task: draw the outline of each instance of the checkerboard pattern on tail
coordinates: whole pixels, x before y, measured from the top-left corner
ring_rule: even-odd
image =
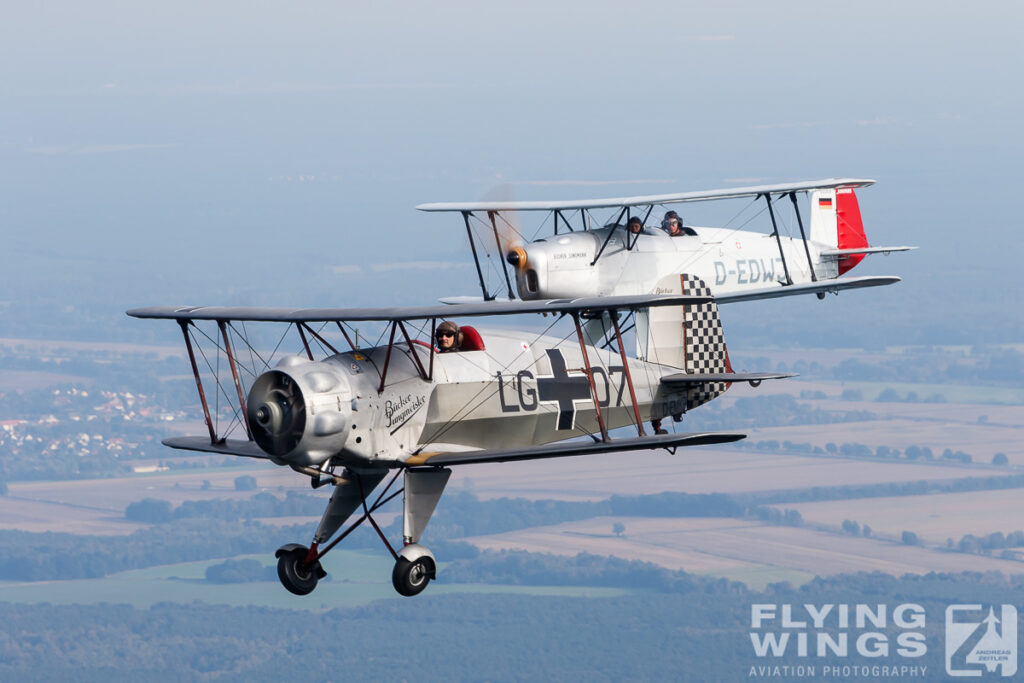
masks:
[[[684,370],[688,373],[719,373],[731,371],[723,332],[716,303],[712,301],[704,304],[684,306],[683,344],[686,364]],[[722,382],[698,384],[689,390],[687,396],[687,411],[713,399],[725,392],[728,384]],[[681,274],[683,295],[711,296],[711,290],[703,280],[696,276]]]

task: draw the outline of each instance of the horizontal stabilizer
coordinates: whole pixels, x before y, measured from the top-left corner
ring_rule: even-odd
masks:
[[[901,281],[899,276],[866,276],[862,277],[839,278],[801,284],[783,285],[764,288],[744,290],[717,296],[715,301],[719,304],[784,297],[805,294],[817,294],[832,293],[837,294],[841,291],[846,290],[888,285]]]
[[[237,439],[228,439],[215,443],[211,443],[209,437],[201,436],[186,436],[163,439],[162,443],[170,448],[186,450],[264,459],[269,459],[269,456],[252,441]]]
[[[607,442],[563,442],[518,448],[438,453],[426,453],[412,456],[405,462],[406,466],[435,465],[448,465],[501,462],[619,452],[623,451],[708,445],[734,442],[746,438],[746,434],[717,432],[703,433],[675,434],[611,440]]]
[[[724,373],[679,373],[661,377],[661,383],[668,386],[687,386],[696,384],[725,382],[730,383],[749,382],[755,385],[764,380],[789,378],[797,376],[797,373],[774,373],[770,372],[750,373],[736,373],[726,372]]]
[[[829,257],[836,258],[844,256],[864,254],[888,253],[915,250],[919,247],[913,246],[883,246],[881,247],[871,247],[825,250],[819,253],[823,257]]]

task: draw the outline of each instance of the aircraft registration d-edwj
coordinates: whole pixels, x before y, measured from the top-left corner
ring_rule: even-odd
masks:
[[[730,363],[713,288],[700,276],[681,271],[658,278],[673,280],[669,291],[605,292],[592,280],[590,294],[555,298],[528,297],[474,302],[393,308],[303,309],[182,306],[139,308],[127,312],[135,318],[175,320],[181,329],[208,433],[163,440],[171,448],[265,459],[309,477],[312,488],[335,487],[309,546],[293,542],[277,549],[279,578],[286,589],[298,595],[309,594],[326,574],[320,559],[365,521],[372,526],[395,561],[391,579],[397,592],[410,597],[422,591],[438,572],[435,557],[420,541],[455,465],[615,453],[626,459],[628,451],[729,443],[746,437],[734,432],[668,433],[661,420],[681,421],[685,413],[723,394],[734,383],[783,378],[793,374],[735,372]],[[544,313],[542,330],[481,329],[463,323],[469,318]],[[379,527],[373,514],[399,495],[403,496],[403,544],[396,549]],[[618,228],[581,232],[575,237],[613,245]],[[265,350],[259,331],[263,323],[281,326],[273,352]],[[378,325],[383,331],[376,343],[363,346],[356,324]],[[539,264],[542,242],[521,247],[527,264]],[[442,320],[463,322],[454,339],[437,334]],[[618,250],[639,249],[642,239],[625,238]],[[624,336],[633,332],[636,353],[627,354]],[[496,209],[485,208],[498,239]],[[462,208],[469,231],[472,208]],[[746,300],[719,295],[717,301]],[[653,240],[678,239],[652,234]],[[594,261],[606,250],[598,246]]]

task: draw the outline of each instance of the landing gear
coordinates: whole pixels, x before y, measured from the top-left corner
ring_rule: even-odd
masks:
[[[312,563],[308,563],[310,549],[298,544],[287,544],[276,551],[278,559],[278,575],[281,582],[286,589],[296,595],[307,595],[315,589],[320,579],[327,575],[318,559],[314,559]]]
[[[311,548],[298,544],[287,544],[277,551],[279,578],[286,589],[296,595],[308,595],[327,574],[319,560],[366,520],[373,527],[396,562],[392,574],[393,587],[403,596],[417,596],[436,576],[437,563],[431,552],[417,543],[438,502],[451,472],[445,468],[409,468],[396,472],[379,496],[369,505],[366,497],[381,481],[386,473],[382,471],[358,472],[346,470],[344,476],[334,478],[335,489],[315,534]],[[404,546],[397,552],[372,516],[375,511],[404,492],[403,534]],[[405,487],[389,495],[388,491],[399,476],[404,474]],[[363,514],[337,535],[342,524],[361,507]]]
[[[404,547],[396,562],[392,575],[393,586],[399,594],[409,597],[417,595],[424,590],[430,581],[436,577],[436,564],[432,555],[429,550],[417,544]]]

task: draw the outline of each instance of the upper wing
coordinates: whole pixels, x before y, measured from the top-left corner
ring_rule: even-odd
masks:
[[[722,294],[715,297],[715,301],[720,304],[727,303],[775,298],[814,293],[823,295],[825,293],[837,293],[843,290],[889,285],[901,281],[899,276],[865,276],[864,277],[838,278],[802,284],[785,285],[745,290],[733,293]]]
[[[621,296],[567,299],[491,301],[478,303],[440,304],[419,307],[296,309],[285,308],[164,306],[133,309],[126,312],[131,317],[154,319],[259,321],[280,322],[363,321],[399,321],[438,318],[469,317],[534,313],[567,312],[590,310],[623,310],[661,306],[702,304],[709,301],[710,297],[671,295],[631,295]]]
[[[649,436],[601,442],[563,442],[518,448],[422,454],[412,456],[404,462],[405,466],[427,465],[431,466],[484,463],[573,456],[635,450],[707,445],[734,442],[745,438],[746,434],[717,432]]]
[[[771,195],[820,189],[865,187],[876,183],[872,179],[831,178],[819,180],[680,193],[583,200],[551,201],[518,201],[446,203],[430,203],[418,205],[417,210],[431,212],[514,211],[561,211],[640,206],[751,197],[767,194]]]

